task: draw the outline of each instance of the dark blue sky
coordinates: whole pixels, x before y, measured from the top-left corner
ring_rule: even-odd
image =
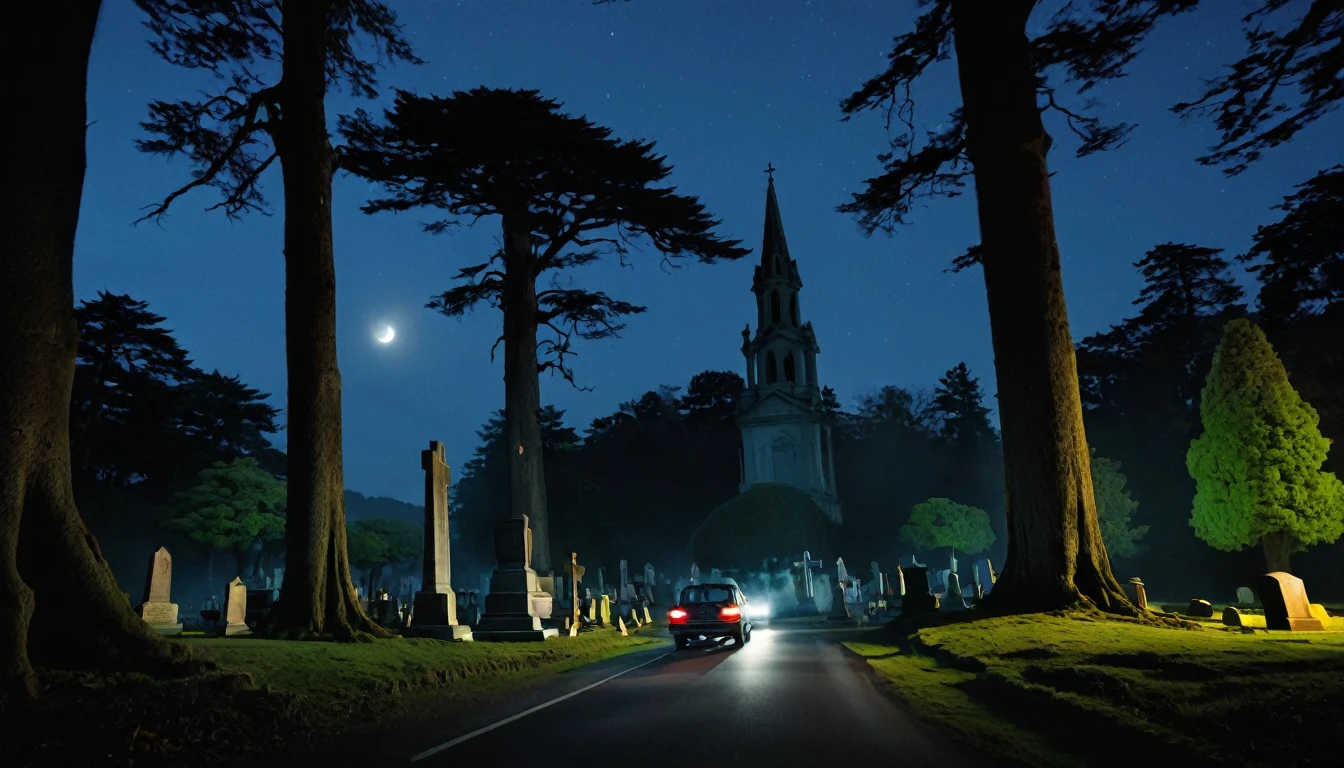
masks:
[[[877,115],[841,123],[837,102],[882,68],[892,36],[909,28],[913,1],[738,0],[730,3],[642,1],[594,8],[582,0],[454,2],[394,2],[425,65],[387,70],[384,84],[436,95],[480,85],[535,88],[627,138],[654,138],[675,168],[673,182],[723,219],[723,232],[760,247],[767,162],[773,162],[789,245],[806,284],[800,306],[820,340],[819,375],[847,403],[881,385],[926,386],[961,360],[993,391],[992,357],[981,274],[944,274],[948,261],[978,239],[972,196],[931,203],[894,237],[864,237],[853,220],[833,210],[877,168],[886,135]],[[235,223],[203,209],[217,200],[207,190],[181,198],[163,224],[130,225],[144,207],[187,179],[188,165],[140,155],[133,146],[149,100],[183,98],[212,85],[208,76],[172,68],[150,53],[138,10],[123,0],[105,4],[91,64],[89,162],[76,254],[76,295],[87,299],[103,288],[149,301],[202,367],[239,375],[284,403],[282,208],[277,169],[265,179],[276,214]],[[1182,125],[1166,110],[1243,50],[1235,15],[1244,3],[1228,3],[1168,22],[1151,38],[1128,78],[1097,90],[1108,114],[1140,124],[1132,141],[1119,151],[1075,161],[1071,136],[1057,125],[1053,190],[1073,333],[1079,339],[1125,317],[1141,283],[1131,263],[1159,241],[1186,241],[1240,252],[1291,186],[1343,157],[1336,113],[1234,180],[1193,162],[1214,137],[1205,124]],[[334,208],[347,487],[369,494],[421,500],[419,452],[431,438],[447,443],[450,465],[460,467],[478,441],[474,432],[503,402],[501,365],[487,358],[501,318],[488,309],[458,323],[422,307],[460,265],[478,262],[498,235],[495,219],[444,237],[424,236],[418,226],[431,215],[367,216],[357,210],[369,191],[360,181],[337,177]],[[616,341],[582,344],[575,362],[583,393],[556,379],[543,379],[543,395],[578,427],[661,384],[681,385],[707,368],[743,371],[740,330],[755,315],[750,283],[754,260],[664,273],[651,254],[627,270],[609,262],[573,274],[583,284],[650,307]],[[920,84],[918,121],[932,129],[958,100],[954,64],[949,61]],[[372,335],[382,321],[398,328],[395,344],[379,347]],[[329,117],[359,106],[343,94],[328,99]]]

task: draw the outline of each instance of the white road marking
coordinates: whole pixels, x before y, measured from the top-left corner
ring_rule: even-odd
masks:
[[[533,707],[527,710],[471,732],[424,751],[410,758],[411,763],[425,759],[473,738],[523,718],[529,715],[576,696],[621,676],[672,655],[675,651],[671,651],[655,658],[607,677],[582,688]]]

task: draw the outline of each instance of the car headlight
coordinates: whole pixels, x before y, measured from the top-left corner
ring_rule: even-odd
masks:
[[[767,603],[762,603],[754,606],[754,610],[753,613],[757,616],[763,618],[768,618],[771,613],[771,606]]]

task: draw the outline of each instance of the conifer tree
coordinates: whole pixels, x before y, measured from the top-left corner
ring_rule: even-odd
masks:
[[[1120,462],[1097,456],[1093,448],[1091,462],[1092,473],[1100,527],[1107,550],[1112,560],[1132,557],[1140,552],[1139,542],[1151,528],[1147,525],[1131,526],[1131,516],[1138,506],[1138,502],[1132,498],[1129,490],[1125,488],[1127,477],[1120,473]]]
[[[612,139],[611,130],[560,112],[561,105],[530,90],[479,88],[445,97],[426,97],[400,91],[380,126],[364,110],[340,123],[348,144],[343,154],[343,168],[381,185],[388,195],[363,207],[369,213],[427,207],[441,209],[450,218],[427,225],[428,232],[448,232],[460,217],[499,216],[503,247],[485,262],[462,268],[455,277],[463,282],[432,299],[428,306],[454,318],[483,305],[502,309],[504,362],[506,436],[510,461],[511,515],[528,517],[534,533],[533,566],[539,571],[550,571],[550,548],[540,423],[540,373],[551,369],[573,384],[574,376],[567,364],[574,340],[612,338],[624,327],[620,319],[645,309],[598,292],[560,284],[557,272],[587,265],[609,253],[625,264],[635,241],[650,242],[665,266],[690,255],[704,263],[741,258],[749,251],[712,233],[718,223],[697,199],[663,185],[672,169],[649,141]],[[538,282],[549,276],[551,284],[538,291]]]
[[[1344,532],[1344,484],[1332,473],[1321,471],[1331,443],[1319,433],[1317,411],[1299,397],[1263,331],[1246,318],[1230,322],[1216,352],[1200,404],[1204,433],[1191,443],[1186,462],[1197,488],[1190,523],[1197,536],[1216,549],[1234,551],[1261,544],[1269,571],[1290,571],[1290,555],[1311,545],[1333,542]]]

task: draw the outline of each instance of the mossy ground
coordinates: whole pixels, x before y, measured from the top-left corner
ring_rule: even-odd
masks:
[[[624,636],[610,629],[534,643],[451,643],[434,640],[397,638],[366,643],[301,642],[240,638],[181,638],[196,656],[216,662],[220,671],[181,680],[157,681],[139,676],[113,676],[56,672],[43,672],[46,690],[35,708],[6,715],[6,742],[0,762],[6,765],[133,765],[206,764],[237,760],[251,753],[287,749],[298,739],[312,741],[356,725],[365,727],[431,699],[438,712],[471,702],[495,699],[538,678],[668,641],[651,629]]]
[[[963,614],[937,625],[890,633],[882,643],[846,643],[890,682],[915,712],[940,724],[962,743],[1001,762],[1023,765],[1130,765],[1149,760],[1178,760],[1185,765],[1311,766],[1340,764],[1344,755],[1337,732],[1344,703],[1344,619],[1335,617],[1328,632],[1300,633],[1231,630],[1213,622],[1199,622],[1189,629],[1170,629],[1081,613],[984,618]]]

